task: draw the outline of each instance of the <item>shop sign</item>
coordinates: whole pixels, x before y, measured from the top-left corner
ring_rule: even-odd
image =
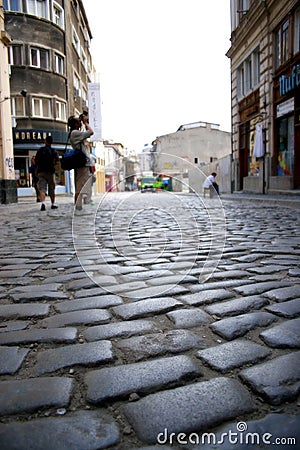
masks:
[[[13,129],[13,137],[14,143],[21,143],[19,142],[27,143],[43,143],[47,136],[52,136],[54,142],[66,142],[68,133],[63,131],[57,130],[50,130],[28,129]]]
[[[88,90],[89,112],[89,122],[94,132],[94,133],[91,137],[91,141],[102,141],[101,117],[101,108],[100,87],[100,83],[88,83]]]
[[[294,89],[300,85],[300,64],[298,64],[293,66],[292,71],[290,76],[282,75],[279,79],[279,86],[280,96],[282,96],[286,94]]]
[[[294,98],[292,98],[282,103],[278,105],[277,104],[276,113],[276,117],[278,118],[289,113],[294,111]]]

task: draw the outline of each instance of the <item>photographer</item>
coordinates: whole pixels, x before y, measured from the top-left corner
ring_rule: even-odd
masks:
[[[82,210],[83,200],[83,195],[88,194],[91,189],[92,180],[91,173],[91,168],[94,164],[93,160],[84,143],[85,140],[94,134],[94,133],[88,122],[88,114],[85,112],[78,117],[72,115],[68,120],[68,124],[70,128],[70,142],[74,150],[75,149],[81,146],[81,150],[86,156],[87,161],[85,166],[75,169],[75,200],[76,210],[78,211]],[[84,125],[85,131],[81,130]]]

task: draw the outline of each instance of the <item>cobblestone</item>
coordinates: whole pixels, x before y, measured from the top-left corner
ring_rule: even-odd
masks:
[[[35,378],[20,380],[0,381],[0,388],[1,397],[0,410],[1,415],[25,412],[31,412],[40,408],[57,407],[62,407],[67,406],[70,400],[73,386],[73,381],[71,378],[61,377],[46,377],[42,378]]]
[[[38,317],[42,317],[46,316],[49,312],[50,304],[28,304],[14,305],[8,304],[10,305],[0,305],[0,317],[3,319],[18,319]]]
[[[29,351],[29,349],[23,349],[19,347],[0,347],[0,374],[12,374],[18,371]]]
[[[77,337],[77,329],[73,327],[66,327],[66,328],[38,329],[31,329],[19,331],[15,331],[3,333],[0,334],[0,344],[12,344],[45,343],[49,343],[53,342],[56,343],[63,342],[70,343],[75,341]]]
[[[242,340],[236,340],[236,341],[223,344],[196,352],[198,357],[203,361],[210,365],[212,368],[222,372],[227,372],[248,363],[255,363],[271,354],[271,352],[264,347],[250,341]]]
[[[87,400],[93,403],[100,403],[108,399],[117,398],[128,396],[132,393],[150,392],[155,389],[160,389],[173,383],[186,379],[191,379],[202,374],[200,369],[192,359],[186,356],[176,356],[132,364],[102,369],[90,372],[86,376],[85,381],[88,387]]]
[[[271,347],[284,348],[300,348],[300,318],[287,321],[283,323],[268,329],[260,333],[260,337]]]
[[[74,311],[91,309],[102,308],[106,308],[124,303],[121,297],[116,295],[103,295],[101,296],[91,297],[83,298],[85,297],[75,300],[68,300],[54,305],[56,311],[62,313]]]
[[[200,305],[208,303],[211,303],[226,299],[233,297],[233,294],[229,292],[225,289],[214,289],[216,290],[211,289],[213,290],[201,291],[198,293],[189,294],[181,296],[180,299],[186,303],[190,305]]]
[[[270,311],[272,313],[288,318],[292,318],[297,316],[300,315],[300,298],[298,298],[282,303],[274,304],[266,307],[266,310]]]
[[[173,330],[163,334],[159,333],[125,339],[116,344],[125,354],[130,353],[137,360],[143,359],[152,356],[156,356],[170,352],[171,354],[181,352],[204,345],[204,341],[194,333],[186,330]]]
[[[254,309],[259,309],[268,304],[269,302],[268,300],[262,297],[253,295],[254,296],[236,298],[232,300],[207,306],[205,309],[209,314],[213,314],[220,317],[227,316],[233,316],[241,313],[250,311]]]
[[[131,320],[121,322],[89,327],[84,334],[84,338],[88,341],[94,341],[102,339],[107,339],[119,337],[128,337],[148,331],[156,331],[157,327],[154,322],[147,320]]]
[[[71,312],[59,314],[52,316],[47,319],[45,319],[41,322],[41,326],[51,328],[63,327],[67,325],[91,324],[100,323],[107,323],[111,317],[110,313],[105,310],[99,309],[89,309],[87,310],[73,311]]]
[[[186,433],[204,430],[220,423],[225,420],[253,411],[255,407],[252,399],[246,389],[235,380],[227,378],[216,378],[209,381],[197,383],[167,391],[151,395],[137,402],[125,406],[124,411],[126,416],[141,440],[149,443],[153,443],[157,442],[158,435],[166,430],[169,436],[172,433]]]
[[[167,317],[174,323],[177,328],[185,328],[194,327],[205,324],[211,320],[210,316],[203,311],[198,309],[181,309],[167,313]]]
[[[178,301],[171,297],[162,297],[151,299],[141,300],[135,303],[131,303],[114,307],[113,310],[116,315],[126,320],[136,318],[144,317],[155,314],[161,314],[167,312],[171,310],[175,307],[183,305],[180,301]]]
[[[299,366],[300,351],[275,358],[270,361],[264,363],[244,370],[240,373],[241,378],[247,382],[254,390],[266,397],[269,402],[276,405],[285,401],[289,401],[298,396],[300,389],[300,364]]]
[[[118,427],[112,417],[105,412],[100,411],[79,411],[67,417],[54,417],[32,420],[28,423],[12,422],[4,425],[0,423],[0,439],[3,444],[3,450],[53,450],[55,444],[55,450],[105,449],[118,443],[119,439],[119,432]]]
[[[112,345],[110,341],[101,340],[103,341],[83,344],[70,345],[55,349],[46,350],[40,353],[37,358],[37,362],[33,370],[35,375],[39,375],[53,372],[59,369],[76,365],[84,365],[88,366],[94,364],[108,362],[113,360]]]
[[[266,312],[261,312],[257,312],[249,313],[223,319],[213,323],[209,326],[212,330],[227,340],[231,340],[245,335],[249,331],[254,329],[258,327],[262,327],[266,326],[270,324],[274,321],[278,320],[278,318],[271,314]]]
[[[204,205],[201,198],[189,193],[172,193],[142,194],[137,193],[111,193],[94,199],[100,203],[93,215],[73,217],[72,198],[58,196],[59,208],[41,215],[38,205],[28,198],[17,205],[0,205],[2,223],[0,273],[10,277],[1,276],[0,299],[0,438],[2,450],[53,450],[86,450],[90,448],[121,450],[169,448],[183,449],[176,441],[159,445],[157,436],[170,438],[171,433],[191,433],[195,435],[231,428],[236,431],[238,422],[245,423],[253,432],[278,434],[282,430],[298,437],[300,426],[296,412],[299,405],[299,331],[300,241],[298,217],[293,209],[267,203],[206,199]],[[188,443],[184,448],[200,448]],[[224,450],[233,449],[224,443]]]

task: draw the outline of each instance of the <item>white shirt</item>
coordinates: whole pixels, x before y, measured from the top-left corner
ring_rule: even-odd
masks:
[[[210,188],[215,181],[215,177],[213,175],[209,175],[204,182],[203,185],[204,188]]]

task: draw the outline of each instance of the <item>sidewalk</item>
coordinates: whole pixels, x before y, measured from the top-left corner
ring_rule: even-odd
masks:
[[[225,194],[221,194],[221,200],[248,201],[253,202],[257,202],[269,204],[273,204],[278,206],[282,206],[296,208],[300,208],[300,191],[298,190],[296,191],[288,191],[288,193],[282,194],[255,194],[239,193]]]

